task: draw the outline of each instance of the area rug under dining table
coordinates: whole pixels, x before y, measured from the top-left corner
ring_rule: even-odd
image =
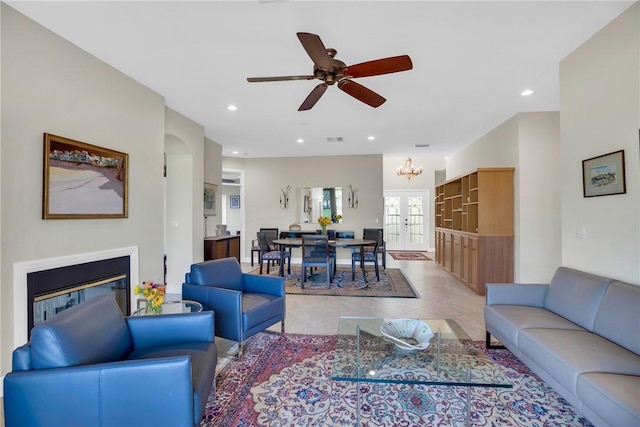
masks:
[[[356,422],[356,383],[330,380],[337,337],[262,332],[247,340],[243,356],[230,361],[216,377],[216,393],[209,396],[201,427],[306,426],[354,426]],[[575,409],[534,374],[508,350],[487,350],[481,342],[470,343],[479,347],[496,363],[513,384],[513,389],[471,388],[471,421],[474,426],[520,426],[531,427],[554,426],[592,426]],[[461,387],[402,385],[360,383],[362,393],[361,414],[362,426],[463,426],[467,388]]]
[[[290,275],[285,268],[285,293],[290,294],[373,297],[419,298],[418,293],[399,268],[380,268],[380,281],[377,280],[373,269],[366,269],[366,283],[363,278],[362,271],[358,268],[353,281],[351,274],[351,267],[338,266],[330,287],[327,287],[326,272],[323,268],[316,269],[312,274],[307,274],[307,280],[302,288],[302,270],[300,265],[292,265]],[[279,273],[278,266],[272,267],[269,274],[276,277]],[[259,267],[249,272],[253,274],[259,274]],[[262,271],[266,275],[266,264]]]

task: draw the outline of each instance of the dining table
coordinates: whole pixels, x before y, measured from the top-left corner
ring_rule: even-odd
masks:
[[[347,239],[343,238],[341,239],[329,239],[328,242],[329,246],[335,248],[360,248],[360,250],[367,246],[374,246],[376,241],[369,239]],[[288,249],[302,247],[302,238],[282,238],[273,240],[273,244],[278,246],[282,254],[281,259],[284,259],[284,252]],[[364,257],[361,257],[360,263],[364,281],[366,282],[366,278],[364,261]],[[280,276],[284,276],[284,263],[280,262]]]

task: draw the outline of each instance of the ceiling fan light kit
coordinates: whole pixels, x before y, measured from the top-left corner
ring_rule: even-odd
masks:
[[[418,176],[423,173],[423,168],[420,166],[416,167],[412,165],[412,160],[409,156],[405,163],[405,165],[397,168],[397,176],[403,176],[410,180],[412,178]]]
[[[354,81],[353,78],[367,77],[404,71],[412,70],[412,61],[408,55],[397,56],[369,61],[349,66],[334,57],[338,52],[332,48],[326,48],[318,35],[304,32],[298,32],[297,37],[314,64],[313,75],[284,76],[268,77],[248,77],[247,82],[267,82],[297,80],[310,80],[317,79],[323,82],[315,87],[299,107],[298,111],[310,110],[322,96],[328,87],[336,83],[339,89],[362,102],[376,109],[387,100],[377,93]]]

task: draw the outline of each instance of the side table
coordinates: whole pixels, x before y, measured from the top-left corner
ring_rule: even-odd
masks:
[[[185,313],[200,312],[203,310],[203,306],[198,302],[190,300],[170,300],[164,302],[162,305],[162,315],[169,314],[176,314]],[[138,299],[137,304],[137,310],[132,313],[132,316],[140,316],[153,315],[156,313],[147,313],[147,307],[146,300],[142,299]]]

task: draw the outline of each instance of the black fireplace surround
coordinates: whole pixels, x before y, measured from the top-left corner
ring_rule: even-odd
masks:
[[[27,294],[28,328],[29,334],[34,325],[34,304],[40,297],[58,292],[64,294],[65,289],[69,291],[69,296],[79,288],[96,283],[107,281],[111,283],[117,283],[114,296],[124,315],[130,315],[130,256],[118,257],[61,267],[29,273],[27,275]],[[69,298],[68,306],[62,308],[66,308],[83,301]],[[56,307],[56,312],[62,309]],[[109,280],[116,278],[115,282]]]

